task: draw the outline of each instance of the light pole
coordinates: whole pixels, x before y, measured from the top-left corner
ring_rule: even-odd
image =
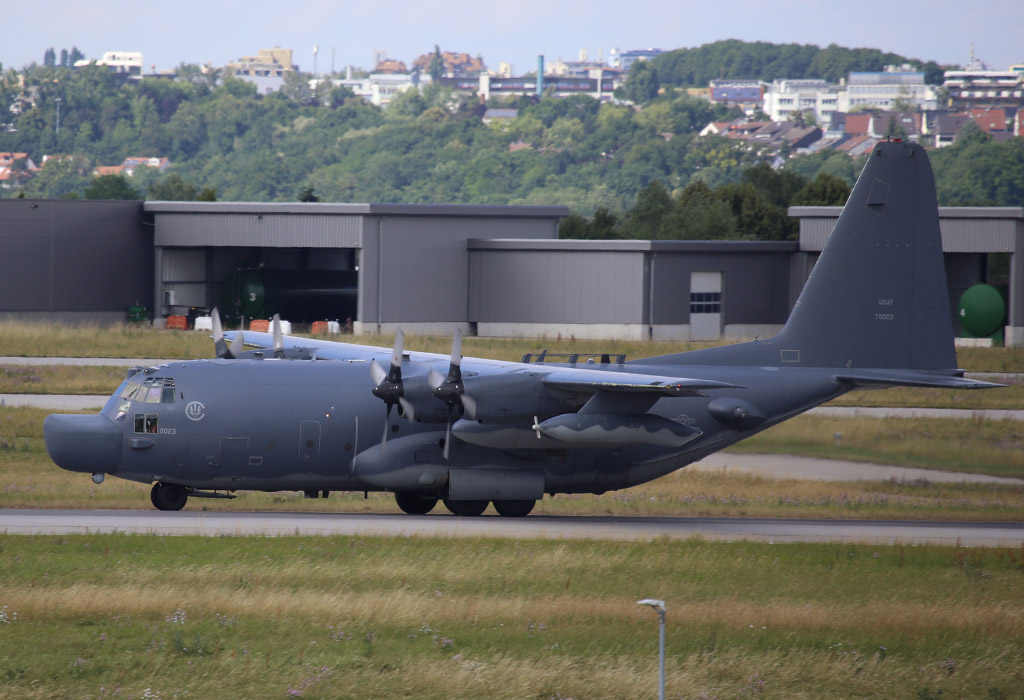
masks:
[[[56,134],[59,135],[60,131],[60,113],[62,98],[56,96],[55,100],[56,106]]]
[[[666,612],[665,601],[654,599],[644,599],[637,601],[637,604],[650,607],[658,613],[659,619],[659,700],[665,700],[665,618]]]

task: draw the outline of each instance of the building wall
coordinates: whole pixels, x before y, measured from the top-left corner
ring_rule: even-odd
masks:
[[[137,302],[152,309],[153,249],[152,229],[142,224],[142,202],[134,202],[0,199],[0,315],[45,320],[78,321],[124,321],[129,308]]]
[[[474,216],[469,212],[464,216],[371,215],[364,218],[360,256],[360,300],[357,332],[392,331],[397,325],[420,332],[449,332],[456,325],[468,332],[470,262],[467,240],[474,239],[511,238],[522,239],[553,238],[557,236],[558,215],[531,217]]]

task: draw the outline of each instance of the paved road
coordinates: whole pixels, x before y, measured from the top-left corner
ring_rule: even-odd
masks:
[[[771,454],[737,454],[717,452],[685,468],[692,470],[713,471],[737,471],[747,473],[762,474],[769,477],[831,481],[880,481],[892,479],[911,482],[920,480],[945,483],[986,483],[1024,486],[1024,479],[991,476],[961,472],[953,472],[836,460],[830,460]]]
[[[807,412],[811,415],[843,417],[902,418],[946,418],[1024,421],[1024,410],[986,409],[982,410],[958,409],[910,408],[868,407],[845,407],[823,406]]]
[[[469,537],[484,536],[519,538],[645,540],[662,537],[674,539],[698,538],[719,541],[887,543],[1014,547],[1024,546],[1024,524],[921,522],[649,517],[583,517],[534,515],[519,519],[490,516],[463,518],[447,515],[418,516],[367,514],[232,513],[134,511],[0,510],[0,532],[17,534],[136,533],[143,534],[221,536],[356,535]]]
[[[79,358],[57,357],[24,357],[0,356],[0,365],[22,365],[33,366],[56,365],[87,366],[103,366],[128,367],[135,366],[148,367],[177,360],[171,360],[136,358]]]

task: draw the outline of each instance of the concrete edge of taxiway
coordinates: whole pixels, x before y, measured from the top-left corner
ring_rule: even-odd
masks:
[[[344,536],[465,537],[491,537],[521,539],[574,539],[648,541],[657,539],[722,541],[791,542],[821,542],[853,544],[1018,547],[1024,545],[1024,523],[919,522],[606,516],[556,516],[532,515],[525,518],[505,518],[489,515],[471,519],[433,513],[425,516],[330,513],[264,513],[117,511],[80,511],[0,510],[0,532],[7,534],[134,534],[158,536]]]

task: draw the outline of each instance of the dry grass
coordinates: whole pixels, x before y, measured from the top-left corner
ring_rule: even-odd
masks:
[[[941,389],[895,388],[880,390],[851,392],[825,405],[832,406],[922,407],[976,410],[995,409],[1024,410],[1024,381],[1015,376],[996,378],[996,383],[1008,384],[1003,388],[964,391]]]
[[[212,344],[206,332],[156,330],[148,327],[120,325],[70,325],[6,320],[0,322],[0,355],[35,357],[135,357],[197,359],[212,356]],[[515,339],[466,337],[464,341],[464,354],[471,356],[517,361],[526,353],[547,349],[552,352],[597,352],[624,353],[632,359],[709,347],[716,344],[604,340],[580,340],[570,337],[563,338]],[[958,350],[959,366],[975,372],[1024,372],[1024,348],[967,348]],[[451,341],[448,337],[408,335],[405,340],[407,349],[426,352],[449,353]],[[325,339],[388,347],[393,344],[393,336],[364,335],[360,336],[332,336]]]
[[[763,452],[933,468],[1020,478],[1024,476],[1024,422],[1008,420],[906,419],[842,418],[803,415],[785,422],[730,448],[737,452],[756,453]]]
[[[926,689],[942,690],[946,697],[991,698],[990,687],[1013,698],[1024,659],[1024,590],[1019,585],[1024,551],[684,542],[621,543],[387,538],[204,538],[107,535],[68,537],[0,537],[0,563],[10,566],[0,598],[9,622],[0,626],[0,676],[10,698],[111,697],[114,688],[129,697],[216,697],[643,698],[657,692],[655,617],[633,602],[655,594],[668,600],[667,687],[672,698],[783,698],[912,697]]]

